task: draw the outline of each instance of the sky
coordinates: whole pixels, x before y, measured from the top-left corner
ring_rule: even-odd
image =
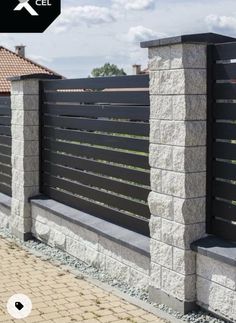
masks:
[[[0,44],[14,51],[14,45],[26,45],[26,56],[44,65],[69,78],[79,78],[89,76],[93,67],[99,67],[107,62],[113,63],[123,68],[128,74],[132,73],[132,64],[142,64],[144,69],[147,65],[147,49],[140,49],[140,42],[160,38],[185,34],[208,32],[213,32],[236,37],[236,0],[231,0],[62,0],[62,14],[43,34],[0,34]]]

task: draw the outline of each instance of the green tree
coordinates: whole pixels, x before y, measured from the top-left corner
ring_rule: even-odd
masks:
[[[121,76],[126,75],[126,74],[123,69],[124,68],[119,69],[115,64],[105,63],[104,66],[103,66],[99,68],[94,68],[91,73],[92,76],[94,77],[98,77],[115,76]]]

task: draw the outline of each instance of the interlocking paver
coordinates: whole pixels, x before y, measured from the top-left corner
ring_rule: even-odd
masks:
[[[100,288],[81,278],[76,278],[73,274],[62,270],[59,266],[38,258],[24,250],[19,246],[7,240],[0,238],[0,283],[0,322],[8,323],[12,322],[39,323],[67,323],[71,322],[98,323],[116,323],[121,322],[136,323],[147,322],[164,323],[163,320],[133,305],[113,294]],[[22,293],[27,295],[31,298],[33,305],[33,309],[30,316],[23,320],[15,320],[10,317],[6,309],[6,304],[9,297],[17,293]]]

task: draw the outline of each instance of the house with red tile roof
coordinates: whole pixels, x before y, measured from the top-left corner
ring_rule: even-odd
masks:
[[[57,73],[25,57],[25,46],[16,46],[16,53],[4,47],[0,46],[0,96],[9,95],[11,86],[10,81],[7,80],[8,77],[21,75],[34,74],[49,74],[51,75],[62,76]]]

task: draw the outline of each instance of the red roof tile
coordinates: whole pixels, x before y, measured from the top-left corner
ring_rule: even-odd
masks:
[[[10,81],[7,81],[7,78],[13,76],[32,74],[39,74],[43,73],[53,75],[59,75],[59,74],[27,58],[22,57],[15,53],[5,48],[0,46],[0,93],[5,92],[3,93],[10,92]]]

